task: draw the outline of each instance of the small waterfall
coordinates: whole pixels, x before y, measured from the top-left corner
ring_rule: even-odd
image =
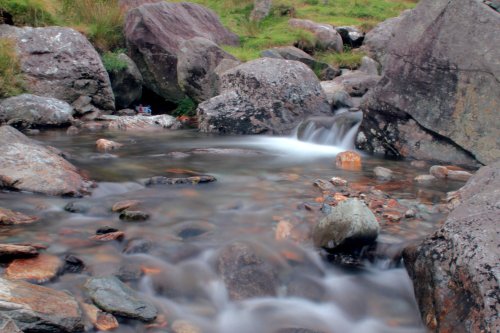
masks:
[[[336,146],[345,149],[353,149],[355,136],[362,119],[362,111],[351,112],[344,108],[337,111],[337,113],[332,117],[313,117],[309,118],[300,124],[296,129],[293,136],[300,141],[323,145]]]

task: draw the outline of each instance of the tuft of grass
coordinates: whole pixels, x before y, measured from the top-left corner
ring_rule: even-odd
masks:
[[[197,103],[188,97],[186,97],[180,101],[177,106],[177,108],[171,113],[175,116],[185,116],[192,117],[196,115]]]
[[[58,0],[62,2],[62,9],[61,14],[64,18],[65,24],[72,26],[87,36],[92,43],[100,52],[104,52],[124,47],[125,43],[124,40],[123,29],[124,13],[119,4],[119,0]]]
[[[0,38],[0,98],[4,98],[20,94],[24,92],[24,89],[19,61],[15,48],[16,43],[12,40],[7,38]]]
[[[105,68],[108,72],[114,72],[123,70],[127,68],[127,62],[122,60],[118,57],[120,53],[123,53],[124,49],[119,49],[113,52],[105,52],[102,56],[102,61]]]
[[[333,66],[333,67],[346,68],[353,70],[359,68],[362,59],[366,54],[358,49],[352,49],[346,48],[343,53],[322,52],[316,54],[316,57],[319,61],[327,63]]]
[[[6,12],[13,16],[14,24],[20,26],[32,26],[36,27],[43,26],[52,25],[57,23],[57,7],[53,0],[0,0],[0,12]]]

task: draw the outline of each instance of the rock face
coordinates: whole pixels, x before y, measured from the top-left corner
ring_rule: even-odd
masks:
[[[458,196],[462,198],[462,202],[449,215],[442,228],[418,245],[407,248],[404,253],[405,263],[414,284],[415,292],[424,322],[433,332],[496,332],[500,324],[498,314],[500,310],[499,293],[500,250],[498,217],[500,213],[500,161],[490,166],[481,168],[458,192]]]
[[[305,64],[315,72],[320,80],[331,80],[342,73],[337,69],[332,67],[326,63],[321,62],[316,60],[311,56],[307,53],[300,49],[292,46],[286,46],[282,47],[276,47],[271,49],[265,50],[261,52],[261,56],[265,57],[299,61]]]
[[[367,93],[371,89],[376,86],[379,81],[381,77],[378,75],[374,75],[368,74],[364,72],[358,71],[354,71],[356,72],[351,72],[338,77],[333,80],[334,83],[341,84],[348,93],[352,96],[356,97],[360,97]]]
[[[77,168],[60,156],[54,150],[49,147],[45,147],[38,144],[10,126],[2,126],[0,129],[0,187],[4,187],[22,191],[26,191],[51,195],[62,195],[79,196],[87,193],[88,188],[88,184],[78,172]]]
[[[116,58],[126,64],[126,68],[119,70],[112,70],[108,72],[115,98],[116,108],[121,109],[129,107],[134,101],[138,101],[142,95],[142,88],[143,80],[142,76],[134,62],[129,57],[123,53],[121,53]]]
[[[33,127],[60,126],[69,125],[73,119],[73,108],[67,103],[57,99],[45,97],[41,97],[29,94],[24,94],[8,98],[0,101],[0,124],[18,125],[22,127]]]
[[[96,278],[91,278],[86,282],[85,287],[90,297],[97,306],[103,310],[110,313],[121,316],[138,319],[145,321],[150,321],[155,319],[157,315],[157,311],[154,305],[138,297],[138,295],[130,288],[115,277],[94,277]]]
[[[0,278],[0,301],[2,305],[2,313],[7,314],[23,332],[79,332],[83,330],[83,326],[80,309],[76,300],[68,293],[19,281],[13,281]]]
[[[364,203],[357,199],[348,199],[340,202],[337,206],[333,207],[330,214],[319,222],[313,230],[313,241],[316,246],[331,249],[343,246],[348,246],[368,243],[374,241],[377,237],[380,230],[380,227],[375,216],[371,211]]]
[[[333,50],[337,52],[343,52],[343,43],[342,38],[338,32],[331,25],[327,24],[317,23],[310,20],[298,19],[289,19],[289,25],[294,28],[303,29],[312,32],[316,38],[316,47],[323,50]]]
[[[177,102],[183,98],[184,94],[178,84],[177,71],[177,55],[183,41],[196,37],[203,37],[217,44],[237,45],[239,41],[238,37],[224,28],[217,17],[213,12],[202,6],[190,3],[173,3],[159,2],[151,4],[146,4],[130,10],[127,14],[125,22],[125,34],[131,57],[135,62],[143,76],[146,87],[167,100]]]
[[[113,93],[108,75],[97,52],[86,38],[78,32],[70,28],[57,27],[35,28],[27,27],[21,28],[5,25],[1,25],[0,30],[0,38],[11,38],[16,41],[22,72],[25,78],[27,89],[32,93],[40,96],[56,98],[71,103],[81,96],[91,96],[93,105],[102,110],[111,111],[115,109]]]
[[[219,77],[215,71],[223,59],[227,59],[237,61],[237,59],[223,50],[215,43],[207,39],[199,37],[195,37],[186,41],[181,44],[178,56],[177,69],[179,85],[186,94],[195,101],[199,103],[217,95],[219,91]]]
[[[403,155],[414,157],[413,147],[404,142],[403,133],[391,132],[385,128],[380,131],[373,126],[383,120],[391,124],[408,123],[408,119],[415,121],[421,132],[429,135],[432,139],[470,153],[481,163],[488,164],[500,158],[500,118],[496,112],[500,103],[500,49],[491,45],[500,45],[500,36],[493,27],[500,27],[500,17],[498,13],[480,1],[468,0],[462,2],[441,0],[437,1],[426,0],[420,2],[417,7],[405,16],[390,43],[385,66],[384,76],[364,105],[365,117],[369,120],[361,130],[366,134],[373,129],[378,132],[376,138],[395,136],[387,140],[386,151],[394,150]],[[428,151],[433,158],[446,162],[453,162],[453,158],[446,161],[436,152]],[[423,139],[422,145],[430,141]]]
[[[322,81],[321,86],[325,93],[328,101],[331,105],[334,110],[341,107],[353,107],[354,103],[351,97],[342,84],[331,81]]]
[[[243,64],[224,73],[221,78],[221,94],[199,105],[197,112],[199,119],[199,129],[205,132],[239,134],[258,134],[262,133],[275,134],[289,133],[299,122],[308,116],[322,114],[331,114],[326,97],[315,74],[305,65],[300,62],[267,58],[262,58]]]

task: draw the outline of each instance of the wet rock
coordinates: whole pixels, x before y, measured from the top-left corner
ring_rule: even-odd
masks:
[[[372,75],[379,75],[379,64],[373,59],[369,57],[365,56],[363,56],[361,61],[361,65],[358,70],[367,74]]]
[[[238,155],[245,156],[257,156],[262,155],[262,153],[258,151],[248,149],[228,148],[199,148],[189,151],[189,153],[199,155],[231,155],[240,156]]]
[[[218,45],[222,44],[237,45],[239,41],[238,37],[224,28],[216,14],[201,5],[190,3],[169,3],[161,2],[145,5],[131,9],[126,15],[124,31],[131,57],[137,65],[144,79],[144,85],[149,89],[169,101],[177,102],[185,96],[178,83],[177,68],[177,55],[183,42],[194,37],[201,37],[209,40]]]
[[[70,254],[71,255],[66,255],[64,259],[64,263],[63,270],[62,268],[63,273],[78,273],[82,272],[85,268],[85,263],[79,258],[75,256]]]
[[[62,271],[63,265],[62,260],[55,256],[47,254],[41,254],[36,257],[25,259],[17,259],[11,262],[7,267],[5,271],[5,276],[12,280],[24,280],[36,283],[43,283],[53,279]]]
[[[249,244],[238,242],[226,246],[221,251],[217,259],[217,269],[225,284],[231,299],[235,300],[239,300],[256,297],[275,296],[278,288],[277,273],[274,267]]]
[[[125,233],[122,231],[113,231],[115,232],[111,232],[103,234],[98,234],[91,237],[89,238],[92,240],[105,242],[106,241],[116,241],[114,240],[120,241],[124,239],[125,237]]]
[[[188,321],[184,320],[175,320],[172,324],[171,328],[174,333],[202,333],[202,330],[197,326]]]
[[[252,21],[259,22],[268,16],[270,12],[272,4],[272,0],[254,0],[254,6],[249,18],[251,22]]]
[[[331,183],[335,186],[337,186],[344,187],[348,185],[348,183],[345,179],[338,177],[333,177],[330,179],[330,183]]]
[[[498,216],[500,216],[500,162],[482,168],[458,191],[461,203],[449,214],[442,228],[418,244],[405,249],[404,254],[405,264],[414,283],[415,293],[424,322],[433,332],[494,332],[498,327],[498,309],[500,305],[498,296],[500,263],[498,259],[500,255],[498,232]]]
[[[120,212],[124,210],[136,208],[141,202],[142,201],[136,200],[123,200],[125,201],[121,201],[114,204],[111,209],[114,212]]]
[[[119,217],[121,220],[130,221],[146,221],[151,216],[147,213],[142,211],[140,211],[125,210],[120,213]]]
[[[104,312],[100,310],[95,306],[91,304],[83,303],[82,308],[86,316],[90,321],[96,329],[103,331],[113,330],[119,327],[119,324],[115,317],[111,314]]]
[[[17,96],[8,98],[0,101],[0,124],[8,124],[16,127],[17,124],[22,123],[22,128],[31,128],[57,126],[65,126],[70,124],[73,119],[73,109],[68,103],[54,98],[44,97],[28,94],[23,94]]]
[[[293,225],[289,222],[284,220],[280,220],[282,221],[279,221],[276,227],[275,234],[275,239],[279,241],[291,238],[292,234]]]
[[[335,27],[335,29],[340,35],[342,39],[344,45],[348,45],[352,48],[357,48],[361,46],[364,40],[365,35],[362,31],[355,27],[349,26],[341,26],[339,27]]]
[[[316,60],[311,56],[307,53],[298,48],[291,46],[284,46],[282,47],[276,47],[271,49],[265,50],[260,53],[261,57],[275,58],[280,59],[292,60],[299,61],[305,64],[315,72],[320,80],[331,80],[342,73],[337,69],[332,67],[326,63],[321,62]]]
[[[112,227],[106,226],[102,227],[101,227],[96,230],[96,235],[102,235],[119,231],[118,229]]]
[[[500,45],[500,35],[493,31],[490,26],[500,24],[498,12],[492,10],[479,1],[469,0],[460,3],[440,0],[438,1],[423,1],[403,19],[389,45],[383,78],[366,101],[363,108],[366,116],[373,118],[379,117],[378,122],[396,123],[412,119],[431,138],[420,140],[420,146],[427,145],[429,141],[436,141],[459,149],[483,164],[492,163],[500,158],[500,147],[497,140],[500,118],[493,112],[500,103],[499,64],[500,48],[490,49],[489,45]],[[412,147],[405,143],[405,133],[393,133],[390,137],[386,131],[382,131],[380,137],[390,138],[391,147],[400,153],[411,157],[420,158],[412,154]],[[429,150],[430,160],[459,164],[454,156],[444,159],[441,152]],[[450,40],[470,40],[470,43],[460,43],[450,48]],[[371,123],[368,130],[384,128]],[[468,26],[474,26],[473,30],[467,29]]]
[[[144,273],[140,265],[135,263],[123,263],[125,264],[121,265],[116,275],[120,280],[125,282],[130,281],[136,281],[140,280]]]
[[[394,36],[399,29],[399,26],[402,20],[409,15],[411,11],[408,10],[401,13],[400,16],[388,19],[380,23],[374,28],[366,34],[364,39],[362,48],[366,51],[376,60],[381,64],[384,65],[385,58],[388,51],[388,47],[390,42],[394,37]]]
[[[381,76],[377,75],[371,75],[364,72],[359,71],[355,71],[340,76],[334,79],[333,82],[342,85],[347,93],[351,96],[356,97],[360,97],[367,93],[371,89],[376,86],[376,85],[381,78]]]
[[[154,244],[150,241],[145,239],[132,239],[130,240],[129,240],[125,247],[122,253],[129,254],[143,253],[147,253],[152,249],[153,245]]]
[[[102,139],[98,139],[96,142],[96,147],[98,151],[103,152],[107,152],[117,150],[123,146],[124,145],[110,140]]]
[[[132,105],[135,101],[139,101],[142,96],[142,90],[143,78],[136,65],[126,54],[120,53],[115,57],[125,65],[124,68],[109,70],[108,72],[115,99],[116,108],[124,109]]]
[[[375,167],[373,171],[377,178],[388,180],[392,178],[393,176],[393,171],[387,168],[382,167],[378,166],[379,167]]]
[[[79,213],[83,214],[88,212],[91,208],[91,204],[89,202],[75,201],[73,202],[69,202],[69,203],[65,205],[64,210],[69,212],[72,213]]]
[[[39,220],[40,219],[36,216],[32,216],[26,215],[20,212],[13,211],[5,208],[0,208],[0,225],[9,225],[26,224],[30,224],[35,222]]]
[[[333,50],[337,52],[343,52],[343,45],[342,38],[338,32],[331,25],[319,23],[314,22],[310,20],[298,19],[290,19],[289,24],[292,28],[303,29],[309,31],[313,33],[316,39],[316,47],[322,50]]]
[[[351,97],[342,84],[331,81],[322,81],[321,86],[325,93],[328,101],[334,110],[335,109],[346,107],[350,108],[354,106],[354,103]]]
[[[0,313],[0,332],[5,333],[23,333],[18,327],[14,321],[8,316]]]
[[[361,201],[357,199],[349,199],[339,203],[337,206],[333,207],[330,214],[319,222],[314,228],[312,233],[314,244],[319,247],[330,249],[342,246],[357,246],[372,242],[376,239],[380,230],[380,227],[375,216],[367,206]]]
[[[419,169],[424,169],[428,168],[428,165],[426,161],[419,160],[415,160],[410,163],[411,165],[412,166]]]
[[[353,170],[360,170],[361,168],[361,157],[358,153],[351,151],[340,152],[336,157],[336,166],[342,169]]]
[[[143,299],[134,291],[115,277],[94,277],[87,280],[85,284],[85,288],[89,296],[96,305],[101,309],[112,314],[144,321],[151,321],[155,319],[157,315],[157,311],[153,304]]]
[[[168,129],[172,129],[172,130],[181,128],[182,124],[173,117],[169,115],[163,114],[165,115],[147,116],[138,115],[136,116],[123,116],[119,117],[107,118],[112,120],[107,127],[111,130],[132,131],[151,131]]]
[[[26,191],[51,195],[63,195],[78,196],[86,193],[90,184],[86,182],[75,167],[60,156],[52,149],[40,145],[13,128],[9,126],[0,126],[0,187],[4,187],[22,191]]]
[[[206,175],[202,175],[200,176],[196,176],[180,178],[171,178],[160,176],[153,177],[145,181],[145,186],[158,185],[163,185],[186,184],[190,184],[194,185],[196,184],[207,183],[216,181],[216,178],[214,176]]]
[[[67,292],[59,291],[44,287],[35,285],[21,281],[16,281],[0,278],[0,284],[2,287],[0,291],[0,300],[2,304],[2,308],[23,332],[79,332],[83,330],[83,325],[80,310],[76,301],[71,294]]]
[[[330,114],[330,108],[316,76],[307,66],[299,62],[268,58],[261,58],[238,66],[224,73],[221,78],[221,94],[199,105],[197,112],[199,120],[199,127],[201,131],[206,132],[233,134],[285,134],[293,130],[302,120],[311,115]]]
[[[14,258],[25,257],[32,257],[38,255],[38,251],[35,247],[26,245],[4,244],[0,244],[0,260],[9,260]]]
[[[463,181],[465,182],[469,180],[472,175],[472,174],[464,170],[456,170],[452,167],[446,166],[440,166],[436,165],[431,167],[429,171],[431,175],[432,175],[437,178],[442,179],[448,179],[452,180]]]
[[[108,75],[98,54],[89,41],[80,33],[70,28],[62,27],[50,27],[36,28],[26,27],[20,28],[12,26],[3,25],[0,31],[0,38],[11,38],[15,40],[20,61],[21,69],[24,76],[27,90],[35,95],[55,98],[71,104],[81,96],[91,96],[92,105],[99,109],[111,111],[115,110],[114,99]]]
[[[403,216],[402,215],[402,214],[398,212],[387,211],[382,214],[382,217],[390,222],[397,222],[401,220]]]
[[[315,186],[319,188],[320,190],[325,191],[334,189],[334,185],[333,185],[329,182],[321,179],[317,179],[313,182],[314,186]]]
[[[179,52],[177,54],[178,59],[177,66],[178,83],[181,88],[190,98],[199,103],[218,95],[220,83],[219,76],[215,70],[223,59],[228,59],[233,61],[237,61],[237,59],[222,49],[216,44],[210,40],[200,37],[196,37],[185,41],[181,44]]]

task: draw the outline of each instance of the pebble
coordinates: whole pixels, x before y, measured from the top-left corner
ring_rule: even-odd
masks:
[[[378,166],[379,167],[375,167],[373,171],[377,178],[383,179],[387,180],[392,178],[393,176],[393,171],[387,168],[382,167]]]
[[[353,151],[346,151],[338,154],[336,158],[336,166],[342,169],[351,170],[360,170],[361,168],[361,156],[357,153]]]
[[[125,237],[125,233],[122,231],[114,231],[116,232],[112,232],[103,234],[98,234],[90,237],[91,240],[100,241],[112,241],[116,240],[120,241],[124,239]]]
[[[95,306],[91,304],[83,303],[82,307],[87,317],[95,327],[97,329],[103,331],[107,331],[115,329],[119,327],[119,324],[115,317],[112,314],[103,312]]]
[[[119,217],[121,220],[128,221],[146,221],[150,217],[148,213],[141,211],[131,211],[126,210],[122,211]]]
[[[96,147],[98,151],[103,152],[107,152],[117,150],[123,146],[124,145],[110,140],[102,139],[98,139],[96,142]]]
[[[25,224],[29,224],[38,221],[39,217],[33,216],[26,215],[22,213],[13,211],[9,209],[1,208],[0,206],[0,225],[10,225]]]
[[[431,183],[437,180],[437,179],[435,176],[431,175],[420,175],[416,177],[415,176],[414,181],[418,183],[425,184]]]
[[[342,178],[338,177],[332,177],[329,182],[335,186],[347,186],[348,184],[348,182]]]
[[[141,201],[135,200],[123,200],[125,201],[121,201],[114,204],[111,209],[114,212],[122,212],[122,211],[127,209],[134,208],[141,203]]]
[[[38,251],[35,247],[31,246],[20,245],[8,244],[0,244],[0,257],[3,259],[9,259],[21,257],[32,257],[38,255]]]
[[[172,331],[175,333],[200,333],[202,332],[200,328],[189,322],[185,320],[175,320],[172,325]]]

